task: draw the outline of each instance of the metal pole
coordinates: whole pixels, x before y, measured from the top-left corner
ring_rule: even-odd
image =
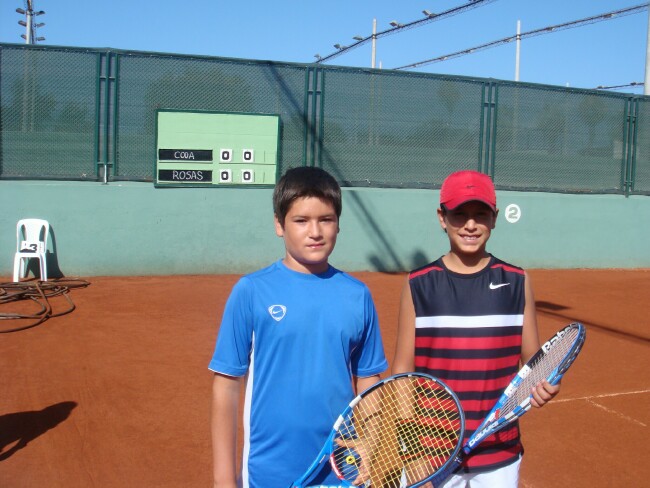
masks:
[[[33,37],[32,26],[32,17],[31,2],[28,7],[29,7],[26,13],[26,44],[32,44]]]
[[[648,33],[646,38],[645,51],[645,77],[643,80],[643,95],[650,95],[650,9],[648,9]]]
[[[372,40],[372,45],[371,64],[371,68],[375,68],[376,50],[376,29],[377,23],[376,19],[373,19]]]
[[[515,72],[515,81],[520,81],[520,55],[521,33],[521,22],[519,19],[517,22],[516,51]]]

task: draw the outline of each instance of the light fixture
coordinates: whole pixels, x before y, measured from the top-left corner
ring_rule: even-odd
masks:
[[[399,25],[400,24],[396,21],[394,20],[390,22],[390,25],[394,27],[398,27]]]
[[[26,32],[19,37],[25,39],[27,44],[31,44],[36,42],[45,40],[45,37],[36,37],[36,29],[40,28],[46,25],[45,23],[36,23],[33,19],[37,16],[43,15],[47,12],[40,10],[36,11],[32,9],[33,5],[32,0],[27,0],[25,3],[26,9],[16,8],[16,12],[21,15],[25,15],[27,19],[18,21],[18,24],[26,28]]]
[[[435,14],[425,9],[426,10],[422,10],[422,12],[425,16],[430,17],[435,16]]]
[[[358,41],[362,41],[364,38],[360,36],[354,36],[353,39]]]

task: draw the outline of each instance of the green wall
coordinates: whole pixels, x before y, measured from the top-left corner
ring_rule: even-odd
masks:
[[[15,225],[20,218],[34,217],[47,219],[52,227],[55,245],[54,259],[49,258],[51,270],[59,269],[66,276],[245,273],[261,267],[284,255],[282,241],[274,233],[271,203],[272,188],[155,188],[151,183],[115,182],[105,185],[92,182],[46,181],[0,181],[0,276],[12,276],[15,247]],[[502,259],[529,268],[650,268],[650,196],[578,195],[498,191],[499,219],[488,249]],[[345,270],[400,271],[424,264],[447,251],[447,240],[436,220],[438,191],[426,190],[345,188],[341,232],[331,263]],[[513,202],[521,208],[521,219],[515,223],[506,222],[504,209]]]

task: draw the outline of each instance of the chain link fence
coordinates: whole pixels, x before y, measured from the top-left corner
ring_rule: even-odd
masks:
[[[0,179],[132,180],[153,182],[155,157],[155,114],[157,109],[194,110],[279,115],[281,124],[278,164],[281,172],[292,166],[317,165],[329,170],[344,186],[436,188],[449,172],[459,169],[477,169],[493,176],[497,188],[557,192],[639,194],[650,195],[650,126],[648,97],[560,87],[431,74],[139,52],[0,44]]]
[[[51,49],[17,49],[0,46],[0,178],[56,179],[96,179],[95,163],[97,100],[97,54],[92,52]]]

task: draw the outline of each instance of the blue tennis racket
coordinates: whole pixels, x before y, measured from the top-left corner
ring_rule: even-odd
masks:
[[[391,487],[420,487],[438,471],[453,463],[459,452],[464,434],[464,415],[459,401],[455,393],[441,381],[429,375],[418,373],[404,373],[386,378],[366,390],[354,399],[337,419],[328,438],[317,457],[305,473],[290,486],[294,488],[306,488],[328,459],[333,471],[341,481],[338,486]]]
[[[493,408],[481,424],[463,446],[462,450],[455,460],[436,473],[431,480],[434,486],[438,486],[458,468],[466,457],[485,439],[518,419],[531,408],[531,389],[541,381],[546,380],[552,385],[557,385],[577,357],[584,343],[586,336],[586,329],[582,324],[575,322],[560,330],[546,342],[542,346],[532,358],[524,365],[506,388]]]

